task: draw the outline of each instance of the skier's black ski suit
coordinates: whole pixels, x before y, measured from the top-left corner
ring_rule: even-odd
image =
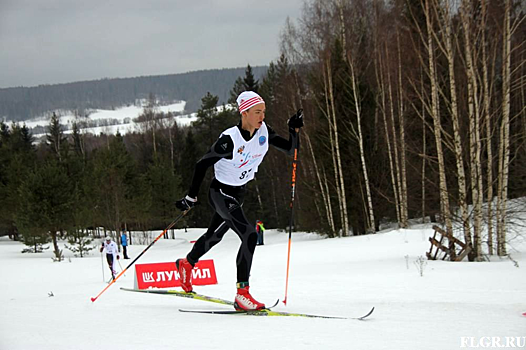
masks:
[[[207,252],[221,240],[230,227],[239,237],[241,242],[237,257],[237,282],[248,282],[254,253],[257,241],[257,235],[254,225],[248,222],[242,207],[246,185],[238,186],[232,186],[222,183],[215,178],[211,182],[209,190],[209,202],[215,212],[212,218],[207,231],[197,240],[187,257],[188,261],[193,265]],[[234,150],[234,143],[229,135],[223,135],[215,142],[207,153],[197,162],[191,186],[188,193],[189,197],[196,198],[207,169],[223,158],[232,159]],[[285,139],[277,134],[271,127],[267,125],[269,136],[269,144],[291,156],[298,141],[297,132],[289,127],[289,140]],[[240,122],[237,126],[245,140],[249,141],[256,133],[251,136],[249,131],[242,129]]]

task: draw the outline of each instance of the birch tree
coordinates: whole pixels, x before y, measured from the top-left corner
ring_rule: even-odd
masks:
[[[474,222],[473,231],[474,243],[473,247],[476,257],[480,256],[481,248],[481,238],[480,240],[482,217],[482,197],[480,163],[480,129],[478,99],[478,84],[475,69],[475,60],[472,45],[473,36],[471,36],[472,28],[470,21],[469,7],[470,5],[468,1],[463,1],[460,11],[461,20],[463,28],[464,38],[465,59],[467,79],[469,123],[470,135],[469,139],[471,179],[471,185],[472,199],[474,211]]]
[[[399,123],[400,145],[400,161],[401,183],[401,194],[400,198],[401,202],[401,206],[400,210],[401,214],[401,227],[406,228],[408,225],[408,210],[406,164],[406,150],[404,113],[405,115],[404,98],[402,75],[402,64],[400,38],[399,32],[397,29],[398,62],[398,89],[399,111]]]
[[[333,81],[331,64],[329,59],[325,61],[324,75],[327,115],[329,125],[330,139],[330,145],[333,162],[334,174],[335,182],[337,191],[340,210],[341,227],[343,236],[348,236],[349,228],[346,197],[345,188],[345,182],[343,174],[339,142],[339,137],[335,105]]]
[[[510,127],[510,105],[511,83],[511,38],[512,34],[511,21],[511,0],[505,0],[505,7],[502,44],[502,58],[503,62],[502,69],[502,120],[500,126],[499,158],[498,171],[498,183],[497,214],[497,252],[499,256],[503,256],[507,255],[506,240],[506,219],[507,201],[510,147],[509,133]]]
[[[367,166],[364,153],[363,140],[361,124],[361,102],[358,96],[358,87],[356,81],[356,77],[355,70],[352,58],[348,58],[348,63],[350,67],[351,73],[351,78],[354,102],[356,111],[357,126],[357,130],[358,134],[357,136],[359,147],[360,153],[360,157],[364,179],[366,191],[367,207],[367,211],[369,220],[367,229],[365,230],[374,232],[375,228],[375,223],[374,212],[368,175]]]
[[[436,65],[433,38],[433,31],[430,4],[431,0],[426,0],[424,7],[426,17],[427,35],[427,48],[429,71],[429,77],[431,85],[431,114],[433,121],[434,131],[439,172],[439,187],[441,207],[441,211],[446,227],[447,234],[453,235],[452,223],[450,214],[449,197],[446,178],[446,173],[442,143],[442,129],[440,117],[439,106],[438,83],[436,73]],[[455,258],[454,243],[450,241],[450,256],[452,260]]]
[[[440,13],[439,17],[439,21],[445,29],[442,32],[444,45],[439,45],[446,58],[448,63],[450,100],[449,109],[452,118],[454,151],[457,169],[458,194],[459,192],[458,201],[463,225],[465,244],[472,245],[469,217],[469,213],[466,195],[466,177],[464,167],[463,149],[461,137],[457,97],[455,65],[454,38],[453,38],[450,8],[451,6],[449,0],[446,0],[442,11],[436,2],[434,8]]]
[[[487,240],[488,252],[492,256],[494,251],[493,242],[493,158],[492,135],[492,127],[490,109],[491,94],[489,81],[487,44],[486,37],[487,7],[487,0],[481,0],[481,31],[482,53],[481,62],[483,73],[483,109],[482,113],[484,117],[485,124],[485,128],[487,160],[486,170],[487,186],[487,228],[488,236]]]

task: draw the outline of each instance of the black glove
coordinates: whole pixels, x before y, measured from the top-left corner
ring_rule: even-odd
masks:
[[[176,207],[182,211],[186,211],[191,208],[196,204],[197,200],[192,198],[188,196],[185,196],[185,197],[175,202]]]
[[[287,122],[288,126],[293,129],[297,129],[302,127],[304,126],[303,115],[303,109],[300,108]]]

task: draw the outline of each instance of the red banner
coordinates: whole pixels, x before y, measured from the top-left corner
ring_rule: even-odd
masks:
[[[135,264],[135,288],[140,289],[146,289],[152,287],[159,288],[180,287],[179,274],[173,261],[168,263]],[[202,260],[197,263],[192,272],[192,285],[204,285],[217,284],[217,279],[213,260]]]

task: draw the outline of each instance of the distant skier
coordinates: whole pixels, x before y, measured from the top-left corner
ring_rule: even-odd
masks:
[[[264,245],[264,234],[265,228],[262,221],[261,220],[257,220],[256,223],[256,231],[258,236],[257,245]]]
[[[202,158],[197,162],[189,193],[175,204],[183,212],[195,205],[200,186],[209,167],[214,166],[214,177],[209,188],[209,201],[214,211],[208,230],[200,237],[186,257],[176,261],[182,287],[185,292],[192,293],[192,270],[199,259],[221,240],[228,229],[232,229],[239,236],[241,243],[237,256],[237,292],[234,305],[236,309],[253,310],[266,308],[264,304],[255,300],[249,293],[249,279],[252,261],[257,241],[257,234],[253,224],[248,222],[242,207],[246,184],[253,179],[270,145],[292,155],[297,144],[298,133],[303,124],[303,114],[301,108],[288,120],[289,132],[289,140],[282,138],[269,126],[264,123],[265,113],[265,102],[256,92],[246,91],[238,95],[237,102],[241,118],[238,125],[225,130]]]
[[[117,272],[115,268],[115,264],[114,264],[116,260],[120,259],[118,252],[118,248],[117,244],[113,241],[111,239],[108,235],[102,243],[100,250],[101,254],[104,249],[106,250],[106,256],[109,267],[112,274],[112,279],[115,280],[115,275],[116,277]]]

